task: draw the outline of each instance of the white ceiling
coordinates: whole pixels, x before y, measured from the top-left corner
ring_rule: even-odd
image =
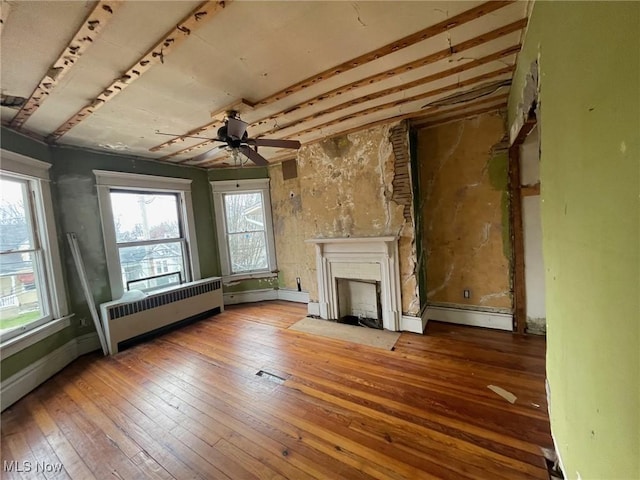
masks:
[[[511,78],[523,29],[518,24],[512,32],[457,53],[458,44],[526,18],[528,2],[501,2],[506,5],[459,25],[449,25],[455,17],[484,3],[461,1],[325,1],[321,2],[229,1],[214,14],[213,2],[171,1],[102,1],[95,12],[96,2],[66,1],[2,1],[1,88],[3,95],[29,98],[61,55],[77,43],[76,31],[98,14],[101,22],[73,65],[58,79],[23,124],[14,121],[18,108],[1,106],[3,125],[62,144],[113,151],[172,162],[195,164],[189,160],[210,149],[212,145],[178,153],[202,141],[188,138],[155,151],[149,150],[173,138],[157,135],[156,131],[183,135],[212,122],[212,115],[244,99],[255,104],[296,84],[435,24],[445,25],[437,34],[333,76],[328,76],[299,91],[282,95],[281,99],[241,110],[241,118],[250,123],[249,136],[298,139],[302,144],[393,118],[419,117],[423,123],[503,106],[508,87],[464,104],[438,108],[421,108],[427,103],[487,83]],[[182,37],[160,62],[151,65],[98,108],[57,139],[49,136],[136,64],[174,29],[190,19],[191,35],[178,34]],[[450,52],[449,56],[403,73],[385,75],[384,79],[296,109],[288,114],[279,113],[338,88],[444,50]],[[512,46],[513,52],[470,68],[472,62]],[[206,167],[221,166],[229,161],[224,150],[215,158],[198,165]],[[273,161],[283,158],[283,150],[264,148],[260,153]],[[208,7],[211,13],[196,22],[190,12]],[[364,102],[361,97],[393,88],[397,90]],[[436,77],[408,89],[404,84],[432,75]],[[198,135],[205,138],[215,136],[218,124]],[[407,102],[408,98],[422,94],[422,98]],[[484,79],[465,82],[485,73]],[[425,95],[442,87],[441,94]],[[106,4],[114,13],[99,9]],[[460,67],[449,75],[439,73]]]

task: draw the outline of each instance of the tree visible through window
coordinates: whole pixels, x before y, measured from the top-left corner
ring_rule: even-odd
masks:
[[[251,193],[232,193],[224,194],[224,202],[227,236],[231,268],[231,273],[241,273],[268,269],[268,264],[264,210],[261,192],[253,192]]]
[[[0,332],[4,333],[42,319],[49,314],[48,299],[44,282],[43,261],[41,243],[38,237],[39,229],[36,224],[36,219],[33,214],[36,208],[33,204],[28,181],[16,178],[4,177],[0,179]]]
[[[177,284],[185,280],[185,239],[183,233],[178,194],[148,193],[113,190],[110,193],[118,252],[120,261],[123,284],[126,291],[128,281],[132,289],[147,290]]]

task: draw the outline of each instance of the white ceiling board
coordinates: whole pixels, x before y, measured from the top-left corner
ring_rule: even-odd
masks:
[[[0,65],[2,93],[16,96],[29,97],[56,58],[60,55],[96,2],[61,1],[55,2],[21,1],[10,2],[11,10],[10,16],[3,27],[1,47],[2,58]]]
[[[410,1],[338,2],[260,2],[235,0],[197,28],[160,63],[153,67],[58,139],[59,143],[127,153],[150,158],[161,158],[201,142],[192,138],[152,152],[148,150],[172,138],[155,134],[156,130],[181,135],[211,122],[211,114],[243,98],[257,102],[351,60],[483,4],[479,2]],[[359,112],[456,83],[514,63],[515,55],[407,89],[407,83],[446,71],[521,42],[520,30],[430,64],[371,83],[301,108],[296,106],[335,89],[431,55],[523,18],[526,14],[526,2],[517,2],[420,42],[282,96],[279,100],[241,113],[242,119],[252,124],[278,113],[277,117],[248,130],[251,137],[267,132],[266,137],[278,138],[350,116],[354,117],[301,135],[300,141],[316,139],[410,112],[419,112],[424,103],[452,94],[455,90],[358,116]],[[198,5],[198,1],[125,1],[95,40],[23,128],[46,137],[93,100]],[[28,96],[83,21],[95,2],[16,2],[2,37],[2,93]],[[390,88],[405,90],[344,108],[343,104]],[[171,158],[177,161],[192,158],[209,149],[210,145]],[[3,124],[9,121],[15,110],[2,107]],[[300,124],[268,134],[275,127],[302,120]],[[279,156],[283,152],[272,149],[260,150],[267,157]],[[202,137],[215,136],[217,127],[206,132]],[[18,94],[7,89],[22,88]],[[335,106],[339,111],[324,113]]]

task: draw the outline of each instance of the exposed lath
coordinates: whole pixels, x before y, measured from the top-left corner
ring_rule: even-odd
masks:
[[[139,59],[119,78],[115,80],[99,95],[55,130],[48,138],[49,141],[56,141],[79,123],[103,106],[145,73],[153,66],[159,63],[164,63],[164,58],[168,55],[194,31],[212,18],[233,0],[211,1],[203,2],[178,23],[176,27],[167,33],[146,53]]]
[[[392,128],[390,132],[390,140],[392,144],[395,159],[394,162],[394,177],[392,182],[393,190],[391,199],[398,204],[403,206],[403,214],[405,219],[411,221],[412,217],[411,214],[412,194],[408,152],[408,131],[406,122],[401,122],[400,124]]]
[[[71,69],[83,53],[93,44],[100,32],[113,17],[114,12],[121,6],[121,0],[103,0],[98,2],[86,18],[71,40],[48,70],[26,102],[11,121],[10,126],[19,129],[29,118],[46,100],[58,83]]]

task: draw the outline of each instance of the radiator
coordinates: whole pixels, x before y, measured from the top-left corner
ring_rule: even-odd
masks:
[[[169,290],[153,293],[132,301],[125,302],[118,300],[101,304],[100,309],[108,348],[110,355],[117,354],[121,343],[164,328],[173,324],[216,309],[223,311],[223,299],[221,278],[215,277],[173,287]]]

